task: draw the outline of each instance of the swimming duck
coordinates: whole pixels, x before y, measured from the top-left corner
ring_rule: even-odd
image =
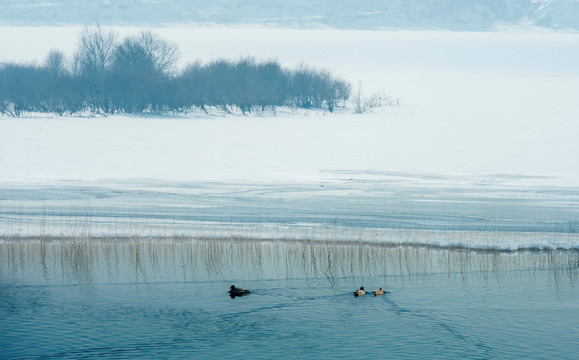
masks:
[[[364,286],[361,286],[360,289],[354,291],[354,296],[361,296],[366,294],[366,291],[364,290]]]
[[[231,285],[229,292],[232,297],[246,295],[251,293],[250,289],[240,288],[236,287],[235,285]]]
[[[375,296],[379,295],[383,295],[384,293],[384,292],[383,288],[379,288],[381,289],[375,291],[374,294]]]

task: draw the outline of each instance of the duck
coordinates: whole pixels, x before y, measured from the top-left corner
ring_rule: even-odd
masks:
[[[384,293],[384,292],[383,288],[379,288],[381,289],[375,291],[374,294],[376,296],[385,294]]]
[[[361,286],[360,289],[354,291],[354,296],[362,296],[366,294],[366,291],[364,290],[364,286]]]
[[[251,293],[250,289],[240,288],[236,287],[235,285],[231,285],[229,292],[232,297],[246,295]]]

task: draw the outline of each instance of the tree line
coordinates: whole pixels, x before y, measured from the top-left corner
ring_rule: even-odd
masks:
[[[150,32],[146,32],[120,39],[116,33],[97,28],[83,30],[80,35],[76,52],[70,61],[61,51],[51,50],[42,64],[0,63],[0,113],[17,116],[25,112],[47,112],[61,115],[87,112],[108,114],[121,113],[179,113],[197,109],[207,112],[207,107],[217,107],[226,111],[239,110],[245,114],[257,110],[274,109],[279,106],[285,106],[332,111],[350,97],[350,84],[335,77],[326,70],[321,70],[302,65],[296,69],[283,68],[276,60],[259,61],[249,57],[233,61],[222,59],[203,64],[199,62],[188,65],[181,70],[176,70],[179,53],[177,45],[167,41]]]

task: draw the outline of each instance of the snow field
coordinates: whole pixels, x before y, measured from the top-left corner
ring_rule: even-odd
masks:
[[[579,107],[576,100],[579,93],[579,35],[552,32],[460,33],[443,32],[315,30],[210,27],[206,28],[166,27],[152,30],[168,40],[178,43],[182,54],[181,66],[197,59],[208,61],[219,57],[234,58],[250,55],[259,59],[276,58],[285,66],[297,66],[302,63],[325,68],[353,83],[353,94],[361,82],[363,96],[385,94],[399,100],[399,106],[380,108],[364,114],[354,114],[352,107],[335,113],[279,109],[274,113],[255,113],[248,116],[228,115],[213,109],[208,116],[200,111],[184,116],[82,116],[60,117],[43,114],[29,114],[22,118],[0,117],[0,184],[6,196],[11,185],[42,184],[67,189],[69,184],[140,189],[147,181],[157,187],[166,182],[219,183],[240,186],[281,186],[338,185],[336,206],[373,195],[376,190],[367,184],[387,182],[400,175],[398,182],[406,191],[414,186],[433,192],[436,201],[444,202],[444,197],[436,197],[436,189],[461,189],[472,187],[477,199],[503,191],[509,196],[533,200],[545,192],[565,194],[566,201],[552,204],[548,197],[544,214],[572,227],[577,223],[575,196],[579,181]],[[51,48],[60,49],[71,57],[80,28],[0,27],[0,61],[41,61]],[[577,247],[574,234],[496,235],[472,233],[465,241],[472,247]],[[259,230],[223,224],[224,231],[261,237],[286,235],[286,228],[276,223],[271,231],[264,222]],[[432,244],[453,245],[462,232],[441,235],[428,229]],[[301,235],[323,239],[336,233],[335,229],[326,234],[314,224],[303,226]],[[350,237],[364,237],[375,241],[373,230],[352,230]],[[134,34],[141,29],[118,27],[121,34]],[[425,240],[425,231],[417,231],[415,241]],[[256,197],[265,207],[273,198]],[[278,197],[295,196],[291,191],[281,191]],[[200,234],[215,231],[202,224]],[[385,231],[379,239],[396,238]],[[240,200],[252,201],[250,193]],[[186,233],[193,233],[185,223]],[[36,230],[38,218],[31,227]]]

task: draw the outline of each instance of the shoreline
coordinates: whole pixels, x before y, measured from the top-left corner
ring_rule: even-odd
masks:
[[[395,278],[417,279],[435,276],[448,277],[452,282],[468,284],[490,279],[519,278],[529,282],[538,277],[547,277],[556,291],[574,288],[579,276],[579,250],[511,251],[492,251],[425,246],[385,244],[274,240],[230,238],[225,240],[180,238],[118,240],[110,238],[100,241],[74,240],[20,240],[0,243],[0,274],[12,274],[9,279],[23,283],[34,283],[41,278],[56,279],[75,284],[94,284],[114,282],[149,282],[164,276],[171,282],[204,282],[208,281],[232,283],[262,282],[268,279],[318,281],[331,288],[341,283],[388,283]]]
[[[380,242],[360,240],[325,240],[290,238],[261,238],[237,236],[214,237],[200,236],[116,236],[112,235],[102,236],[0,236],[0,246],[7,244],[20,243],[77,243],[84,242],[96,244],[99,242],[104,243],[115,243],[120,245],[132,242],[166,243],[171,242],[209,243],[228,244],[265,245],[274,245],[279,244],[324,247],[366,247],[386,249],[402,248],[454,252],[469,252],[479,254],[507,254],[530,253],[579,253],[579,246],[567,248],[561,247],[533,247],[512,249],[502,248],[485,248],[454,244],[442,245],[423,242],[394,242],[384,241]]]

